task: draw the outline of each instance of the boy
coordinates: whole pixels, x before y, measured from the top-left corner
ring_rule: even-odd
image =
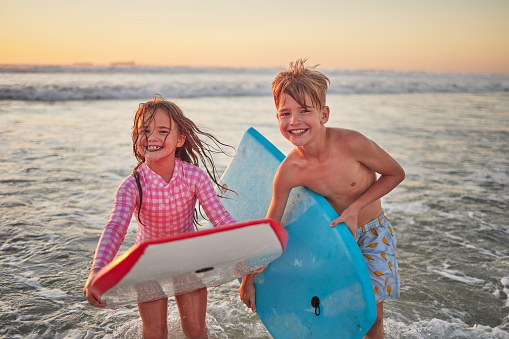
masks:
[[[326,93],[329,79],[313,67],[307,68],[303,65],[307,61],[302,59],[290,64],[290,68],[280,72],[272,83],[273,94],[277,111],[277,116],[281,134],[295,146],[279,167],[274,179],[273,194],[267,217],[281,221],[289,194],[293,187],[304,186],[324,196],[339,215],[329,226],[334,227],[339,223],[344,222],[355,237],[364,255],[372,280],[377,301],[377,319],[367,334],[367,338],[383,338],[383,300],[399,297],[399,275],[397,262],[395,256],[396,240],[389,222],[382,209],[380,198],[387,194],[404,179],[405,173],[401,166],[388,154],[373,142],[358,132],[345,129],[324,127],[329,118],[329,109],[326,105]],[[244,303],[255,312],[256,308],[255,302],[254,273],[244,277],[239,292]],[[380,176],[377,180],[377,172]]]

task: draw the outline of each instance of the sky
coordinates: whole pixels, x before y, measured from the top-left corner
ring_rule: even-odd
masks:
[[[333,69],[509,74],[509,0],[358,0],[254,0],[157,0],[153,1],[111,0],[0,0],[0,64],[66,64],[87,63],[105,65],[117,62],[133,62],[139,65],[183,66],[260,67],[286,67],[289,62],[302,57],[308,58],[310,63]]]

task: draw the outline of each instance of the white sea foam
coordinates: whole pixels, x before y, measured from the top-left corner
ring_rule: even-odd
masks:
[[[505,292],[508,296],[509,294],[509,277],[506,277],[501,279],[501,283],[503,284],[504,288],[504,294]]]
[[[456,270],[452,269],[448,269],[448,265],[444,263],[442,268],[432,266],[428,266],[427,269],[428,271],[436,273],[449,279],[468,284],[480,285],[485,283],[485,280],[467,276],[463,272]]]
[[[509,277],[505,277],[501,279],[501,282],[503,286],[503,292],[506,296],[506,301],[505,306],[508,307],[509,307]]]
[[[492,328],[488,326],[477,325],[469,326],[460,320],[456,319],[451,322],[437,319],[433,319],[429,321],[421,321],[410,323],[399,322],[389,318],[384,320],[384,325],[387,339],[403,338],[420,339],[439,339],[450,338],[481,339],[509,339],[509,334],[506,329],[498,327]]]
[[[209,303],[206,316],[206,325],[208,330],[209,338],[214,339],[218,339],[241,338],[245,339],[252,338],[272,338],[256,315],[250,312],[241,312],[235,307],[230,307],[222,301]],[[142,324],[140,319],[136,319],[128,322],[121,326],[111,335],[106,336],[105,339],[126,338],[140,338],[142,333]],[[169,339],[181,339],[185,338],[181,327],[180,316],[176,308],[169,306],[167,319]],[[234,302],[240,304],[240,300]],[[246,317],[251,320],[245,321]]]
[[[65,292],[59,289],[49,289],[42,287],[39,281],[39,278],[35,277],[29,277],[15,276],[14,279],[19,282],[36,289],[37,293],[46,298],[54,302],[59,303],[63,303],[62,299],[64,299],[68,296]],[[30,273],[26,273],[26,275],[30,275]]]
[[[275,69],[188,68],[174,67],[144,67],[140,66],[114,67],[92,66],[88,67],[72,66],[11,66],[5,65],[0,67],[0,100],[56,101],[77,100],[130,99],[143,99],[151,97],[155,93],[164,93],[168,97],[190,98],[201,97],[254,96],[271,95],[270,83],[279,70]],[[330,94],[402,93],[431,93],[436,92],[459,93],[499,92],[509,91],[509,77],[501,76],[450,74],[340,71],[336,70],[323,70],[331,79]]]
[[[504,328],[479,325],[469,326],[460,320],[456,320],[449,322],[443,320],[435,319],[428,321],[421,321],[409,323],[399,322],[386,317],[384,326],[386,335],[386,339],[436,339],[453,338],[476,339],[509,339],[509,333]],[[209,332],[210,339],[228,339],[231,329],[228,325],[228,322],[223,319],[216,320],[209,310],[206,321]],[[121,338],[140,338],[142,331],[142,327],[141,320],[137,319],[128,322],[117,329],[113,334],[104,337],[110,339]],[[178,313],[170,313],[168,317],[168,326],[169,334],[168,338],[175,339],[181,339],[185,337],[182,331]],[[252,326],[243,331],[239,329],[238,333],[244,333],[241,338],[272,338],[259,321],[256,326]],[[66,338],[83,338],[86,332],[73,330],[66,333]],[[236,323],[234,326],[238,327],[243,324]]]

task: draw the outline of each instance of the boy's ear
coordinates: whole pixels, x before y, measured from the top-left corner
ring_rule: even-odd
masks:
[[[330,111],[328,106],[324,106],[321,111],[320,114],[321,114],[320,119],[321,123],[324,124],[328,122],[329,118]]]
[[[179,135],[179,136],[177,140],[177,145],[175,146],[180,147],[185,144],[186,136],[184,134],[183,134]]]

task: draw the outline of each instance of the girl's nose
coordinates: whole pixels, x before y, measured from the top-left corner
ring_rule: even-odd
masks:
[[[156,138],[156,137],[155,133],[151,132],[150,131],[147,135],[147,139],[148,141],[155,140]]]

